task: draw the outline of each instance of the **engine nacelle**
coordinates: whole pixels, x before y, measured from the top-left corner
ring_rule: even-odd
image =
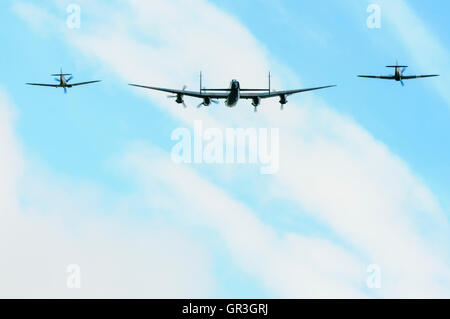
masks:
[[[252,105],[256,107],[259,106],[260,102],[261,102],[261,98],[259,97],[253,97],[252,100]]]
[[[282,105],[287,104],[288,101],[287,100],[286,95],[282,95],[281,94],[279,103]]]
[[[211,101],[210,97],[204,97],[203,101],[203,105],[205,106],[209,106],[211,102]]]
[[[180,104],[184,103],[183,96],[182,94],[177,94],[176,103]]]

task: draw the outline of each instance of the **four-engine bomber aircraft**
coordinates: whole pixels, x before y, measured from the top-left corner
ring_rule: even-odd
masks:
[[[395,65],[385,66],[388,68],[392,68],[396,69],[394,75],[386,76],[380,76],[362,75],[358,75],[358,77],[382,79],[392,80],[399,81],[403,87],[405,85],[404,84],[403,80],[421,78],[431,77],[440,76],[435,74],[431,75],[415,75],[407,76],[403,75],[403,73],[406,69],[409,66],[400,65],[399,66],[397,61]]]
[[[54,80],[60,83],[58,84],[50,84],[30,83],[25,83],[28,85],[38,86],[51,87],[58,88],[62,87],[64,89],[64,93],[67,93],[67,88],[71,88],[71,87],[83,85],[100,82],[100,80],[84,82],[69,84],[68,82],[72,80],[73,78],[72,74],[64,74],[61,69],[59,74],[53,74],[50,76],[55,76],[59,77]],[[65,76],[70,76],[66,80]]]
[[[219,89],[206,89],[202,87],[202,73],[200,73],[200,87],[199,91],[186,91],[186,85],[182,90],[155,87],[133,84],[128,84],[132,86],[166,92],[174,94],[168,98],[174,98],[177,103],[186,107],[183,97],[186,96],[194,97],[203,99],[203,102],[196,107],[207,106],[212,102],[217,103],[217,99],[224,99],[226,106],[231,107],[235,106],[239,99],[250,99],[254,108],[255,113],[262,99],[280,96],[279,102],[282,110],[287,101],[287,96],[298,93],[332,87],[336,86],[334,85],[303,89],[299,89],[280,91],[271,91],[270,80],[270,72],[269,75],[269,84],[267,89],[248,89],[240,88],[240,83],[236,80],[232,80],[229,88]]]

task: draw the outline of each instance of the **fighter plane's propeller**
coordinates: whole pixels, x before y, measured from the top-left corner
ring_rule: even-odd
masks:
[[[184,101],[183,96],[183,94],[177,94],[175,95],[169,95],[166,97],[171,98],[175,98],[177,103],[182,104],[184,108],[187,108],[187,106]],[[185,84],[182,89],[182,91],[185,91],[187,87]]]
[[[70,77],[66,79],[66,82],[68,82],[72,80],[73,78],[72,74],[71,76],[68,76]]]
[[[401,74],[402,76],[404,72],[407,68],[407,67],[403,67],[401,70]],[[400,80],[400,82],[403,88],[404,84],[403,80]]]
[[[64,91],[64,94],[67,94],[67,88],[65,87],[63,87]]]

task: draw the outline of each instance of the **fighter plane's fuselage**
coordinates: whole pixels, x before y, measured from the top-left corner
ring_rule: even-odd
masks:
[[[66,87],[67,85],[67,83],[65,77],[62,75],[60,75],[60,86],[62,87]]]
[[[228,96],[226,100],[225,101],[226,106],[231,107],[235,106],[240,98],[240,85],[238,81],[236,80],[232,80],[230,84],[230,91]]]
[[[396,81],[401,81],[402,79],[402,69],[401,71],[400,67],[395,67],[395,71],[394,78]]]

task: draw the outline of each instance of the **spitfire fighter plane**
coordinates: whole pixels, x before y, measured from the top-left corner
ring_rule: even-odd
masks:
[[[186,91],[186,85],[181,90],[155,87],[135,84],[129,84],[129,85],[142,88],[160,91],[174,94],[167,97],[171,98],[175,98],[176,103],[181,104],[185,107],[184,96],[188,96],[203,99],[203,102],[196,107],[207,106],[212,102],[217,104],[219,99],[224,99],[225,105],[229,107],[232,107],[236,105],[239,99],[250,99],[254,108],[255,113],[262,99],[274,97],[278,97],[280,98],[279,102],[282,110],[287,101],[287,96],[298,93],[332,87],[336,86],[334,85],[325,86],[303,89],[299,89],[280,91],[272,91],[270,83],[270,72],[269,75],[269,84],[267,89],[253,89],[241,88],[239,82],[233,79],[230,83],[229,88],[207,89],[202,87],[202,73],[200,73],[200,86],[199,91]]]
[[[88,84],[100,82],[99,80],[93,81],[84,82],[69,84],[69,83],[73,78],[72,74],[64,74],[61,69],[59,74],[51,74],[51,76],[58,76],[55,79],[56,82],[60,82],[57,84],[50,84],[30,83],[25,83],[28,85],[38,86],[51,87],[58,88],[62,87],[64,89],[64,93],[67,93],[67,88],[71,88],[75,86],[85,85]],[[64,77],[69,76],[67,79]]]
[[[357,76],[360,77],[368,78],[383,79],[399,81],[400,82],[403,87],[405,85],[404,84],[403,80],[421,78],[431,77],[440,76],[435,74],[431,75],[413,75],[407,76],[402,74],[406,69],[409,66],[402,65],[398,65],[398,62],[396,62],[396,65],[390,65],[385,67],[390,68],[394,68],[394,75],[384,76],[359,75]]]

